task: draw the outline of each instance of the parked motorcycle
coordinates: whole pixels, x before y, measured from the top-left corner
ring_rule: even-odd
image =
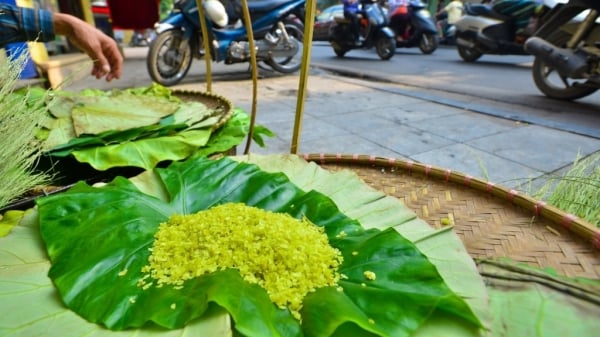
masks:
[[[600,4],[599,0],[571,0],[566,3],[557,5],[549,14],[549,18],[532,37],[525,42],[525,50],[535,56],[532,71],[533,78],[536,86],[547,97],[564,100],[574,100],[590,95],[600,89],[600,22],[599,18]]]
[[[200,20],[195,0],[179,0],[174,3],[173,11],[155,27],[157,35],[150,45],[147,60],[147,68],[152,80],[166,86],[175,85],[185,77],[194,58],[200,59],[209,54],[213,62],[223,62],[227,64],[250,62],[251,58],[247,33],[241,18],[233,17],[231,11],[226,11],[224,6],[219,1],[211,0],[203,1],[206,25],[210,41],[208,53],[204,51],[203,46]],[[276,71],[283,73],[292,73],[301,68],[304,30],[305,0],[261,0],[248,2],[254,36],[257,61],[264,63]]]
[[[335,53],[339,57],[343,57],[349,50],[356,49],[369,49],[375,47],[378,56],[383,60],[389,60],[395,53],[395,39],[393,31],[387,26],[388,21],[383,9],[377,0],[361,0],[361,14],[359,14],[359,19],[361,30],[361,34],[364,39],[361,43],[356,44],[356,38],[353,33],[352,26],[350,20],[344,18],[336,17],[335,22],[330,29],[330,37],[329,41]]]
[[[401,33],[398,27],[393,27],[395,35],[402,39],[397,39],[396,44],[397,48],[407,48],[418,47],[423,54],[431,54],[437,49],[439,44],[437,27],[435,22],[425,3],[420,0],[411,0],[408,5],[409,24]]]
[[[456,41],[458,53],[463,60],[467,62],[473,62],[477,60],[484,54],[509,55],[525,55],[529,54],[522,48],[526,38],[516,35],[514,24],[512,18],[494,11],[493,6],[488,4],[482,4],[464,3],[465,15],[455,24],[456,28]],[[548,12],[549,8],[553,5],[554,1],[550,0],[545,0],[543,12]],[[540,16],[538,20],[539,24],[543,23],[546,14]]]

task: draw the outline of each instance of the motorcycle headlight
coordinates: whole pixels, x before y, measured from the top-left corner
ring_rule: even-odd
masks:
[[[431,18],[432,15],[431,14],[428,10],[424,9],[423,9],[419,11],[422,16],[426,18]]]

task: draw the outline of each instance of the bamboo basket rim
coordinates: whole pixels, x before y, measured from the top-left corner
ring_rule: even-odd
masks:
[[[200,100],[200,102],[206,105],[210,108],[217,109],[221,109],[220,117],[219,121],[213,125],[212,129],[213,131],[220,128],[233,116],[234,108],[232,101],[225,97],[221,95],[206,91],[176,89],[172,90],[172,94],[180,98],[183,96],[192,96],[192,99]]]

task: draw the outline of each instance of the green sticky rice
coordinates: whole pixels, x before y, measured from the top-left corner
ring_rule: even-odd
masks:
[[[228,268],[236,268],[247,282],[257,284],[265,289],[274,303],[281,308],[289,308],[293,315],[298,319],[304,296],[320,287],[336,287],[340,278],[338,271],[343,259],[341,253],[330,245],[322,227],[317,226],[306,219],[296,219],[285,213],[278,213],[267,211],[240,203],[227,203],[194,214],[184,215],[175,214],[159,226],[147,265],[141,270],[146,276],[137,284],[144,289],[154,285],[158,287],[169,285],[178,288],[185,287],[185,281],[199,276]]]

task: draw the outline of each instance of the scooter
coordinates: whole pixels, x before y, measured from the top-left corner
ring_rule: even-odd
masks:
[[[536,33],[525,42],[525,50],[535,56],[532,68],[532,73],[535,84],[540,91],[548,97],[563,100],[574,100],[590,95],[600,89],[600,2],[596,0],[571,0],[564,4],[559,4],[549,12],[549,18],[539,29]]]
[[[465,11],[465,15],[455,24],[456,28],[456,42],[458,53],[463,60],[467,62],[474,62],[480,58],[484,54],[509,55],[525,55],[529,54],[522,48],[526,38],[515,34],[516,30],[512,18],[494,11],[493,6],[488,4],[481,4],[465,3],[464,7]],[[548,12],[551,5],[552,0],[544,0],[544,12]],[[543,22],[545,15],[541,15],[538,20],[539,23]],[[531,32],[535,31],[534,27]]]
[[[395,53],[395,41],[394,32],[387,26],[388,21],[383,9],[377,0],[361,0],[362,13],[358,15],[361,29],[361,34],[364,39],[361,43],[356,44],[356,38],[353,33],[350,20],[344,18],[336,17],[335,22],[330,29],[330,37],[329,41],[335,53],[339,57],[343,57],[349,50],[356,49],[369,49],[375,47],[378,56],[383,60],[388,60],[392,58]]]
[[[407,48],[418,47],[423,54],[431,54],[437,49],[439,44],[438,35],[438,30],[431,14],[427,9],[427,5],[422,0],[411,0],[408,5],[409,23],[404,32],[399,32],[397,27],[392,27],[395,31],[396,36],[402,38],[397,40],[396,44],[397,48]]]
[[[251,61],[250,46],[247,33],[240,15],[227,11],[222,3],[216,0],[206,0],[202,2],[205,15],[205,21],[210,41],[208,51],[204,51],[199,13],[195,0],[180,0],[175,2],[171,13],[154,27],[157,35],[150,45],[147,58],[147,70],[154,81],[165,86],[171,86],[180,82],[188,73],[193,59],[211,58],[213,62],[221,62],[231,64]],[[252,30],[255,41],[256,59],[279,73],[294,73],[301,67],[303,43],[305,7],[306,0],[256,0],[248,3],[252,24]]]

